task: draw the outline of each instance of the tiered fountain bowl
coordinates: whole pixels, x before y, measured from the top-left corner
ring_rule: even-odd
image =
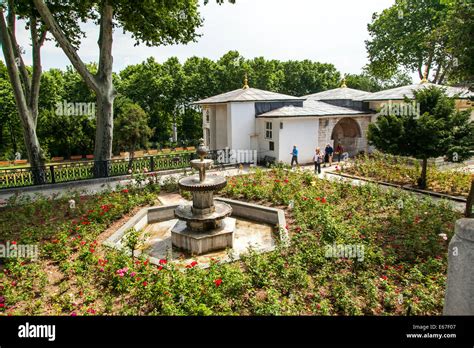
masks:
[[[192,204],[184,204],[177,207],[174,212],[175,216],[179,220],[173,228],[171,232],[172,242],[173,246],[187,251],[193,254],[200,255],[212,251],[230,248],[233,246],[234,231],[236,222],[234,218],[229,218],[232,213],[232,208],[228,203],[214,201],[214,193],[220,190],[226,186],[227,182],[226,178],[217,175],[211,176],[206,176],[206,171],[212,167],[213,160],[203,158],[209,153],[202,140],[197,150],[197,154],[201,159],[191,160],[191,167],[199,171],[199,175],[182,178],[179,182],[179,186],[182,190],[191,192],[193,197]]]

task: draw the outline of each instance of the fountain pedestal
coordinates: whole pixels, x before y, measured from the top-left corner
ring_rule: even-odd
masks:
[[[193,198],[192,204],[179,205],[175,210],[174,213],[179,220],[173,228],[171,232],[172,238],[172,244],[176,247],[198,255],[213,251],[220,250],[233,247],[233,233],[235,229],[235,219],[229,217],[232,213],[232,209],[230,205],[222,202],[214,202],[213,194],[226,186],[227,182],[225,178],[220,176],[214,176],[206,177],[206,170],[212,166],[213,160],[203,159],[207,152],[202,140],[197,152],[201,159],[191,161],[191,167],[199,170],[199,176],[192,176],[181,179],[178,183],[180,188],[183,190],[192,192]]]
[[[179,221],[173,228],[171,233],[172,237],[172,243],[175,247],[189,251],[191,254],[200,255],[209,252],[233,247],[233,238],[236,221],[234,218],[226,218],[222,220],[220,227],[205,232],[197,233],[189,229],[185,221]]]

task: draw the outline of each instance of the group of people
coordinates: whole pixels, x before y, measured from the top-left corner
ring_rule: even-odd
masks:
[[[344,151],[342,144],[338,144],[335,151],[332,146],[328,143],[325,148],[323,153],[319,147],[315,148],[315,153],[313,157],[313,161],[315,166],[315,173],[320,174],[321,172],[321,164],[323,164],[325,168],[328,162],[330,168],[332,166],[333,156],[336,155],[339,163],[342,155]],[[296,162],[298,166],[298,150],[295,144],[291,153],[292,156],[291,163],[292,168]]]

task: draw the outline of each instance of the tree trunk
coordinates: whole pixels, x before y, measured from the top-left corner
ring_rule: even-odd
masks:
[[[105,177],[109,176],[109,162],[112,157],[113,126],[113,102],[114,98],[106,93],[105,97],[101,95],[97,96],[97,111],[96,132],[94,152],[94,157],[95,165],[94,173],[96,177]]]
[[[96,175],[105,176],[109,176],[109,162],[112,157],[113,129],[113,104],[115,97],[115,93],[112,76],[113,59],[112,54],[113,32],[113,9],[109,0],[102,1],[100,28],[100,33],[98,43],[100,51],[99,60],[99,69],[96,77],[98,81],[99,88],[96,92],[97,98],[97,106],[98,112],[94,154],[95,162],[95,167],[99,166],[101,169],[96,171]]]
[[[422,160],[422,169],[420,177],[418,180],[418,184],[419,188],[424,189],[426,188],[427,184],[427,178],[426,180],[427,174],[427,160],[428,159],[424,158]]]
[[[28,122],[27,124],[23,124],[23,135],[26,148],[31,168],[33,179],[34,184],[42,184],[46,182],[44,160],[39,142],[37,137],[36,130],[36,126]]]
[[[42,184],[45,182],[44,167],[44,160],[40,145],[36,133],[36,129],[38,114],[38,109],[37,105],[41,72],[40,49],[42,42],[40,38],[33,36],[37,34],[36,29],[32,32],[32,39],[34,52],[33,77],[32,81],[27,73],[19,75],[21,71],[27,71],[18,52],[18,48],[14,45],[16,41],[14,29],[15,27],[15,14],[12,7],[9,7],[9,25],[8,27],[4,16],[4,12],[0,7],[0,31],[2,46],[10,82],[12,86],[18,113],[22,124],[23,134],[28,157],[33,175],[34,184]],[[31,20],[32,24],[36,26],[36,22]]]
[[[97,177],[109,176],[109,172],[108,163],[112,156],[113,124],[113,104],[115,96],[115,91],[113,86],[112,75],[113,58],[112,55],[113,31],[113,8],[111,4],[111,0],[102,0],[100,4],[100,34],[98,42],[100,50],[98,71],[96,75],[92,75],[88,70],[86,66],[79,56],[76,50],[69,41],[50,11],[44,0],[33,0],[36,8],[52,34],[77,71],[88,86],[96,94],[97,106],[96,134],[94,152],[94,175]]]

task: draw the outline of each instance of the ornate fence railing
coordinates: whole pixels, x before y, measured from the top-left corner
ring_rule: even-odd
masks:
[[[128,159],[117,159],[106,161],[83,161],[75,163],[68,163],[47,165],[41,168],[22,168],[0,169],[0,189],[31,186],[42,184],[51,184],[98,178],[121,176],[129,174],[130,169],[135,172],[146,168],[151,172],[185,168],[190,166],[190,161],[196,157],[195,152],[184,152],[180,153],[162,154]],[[217,160],[216,151],[210,151],[208,157]]]

